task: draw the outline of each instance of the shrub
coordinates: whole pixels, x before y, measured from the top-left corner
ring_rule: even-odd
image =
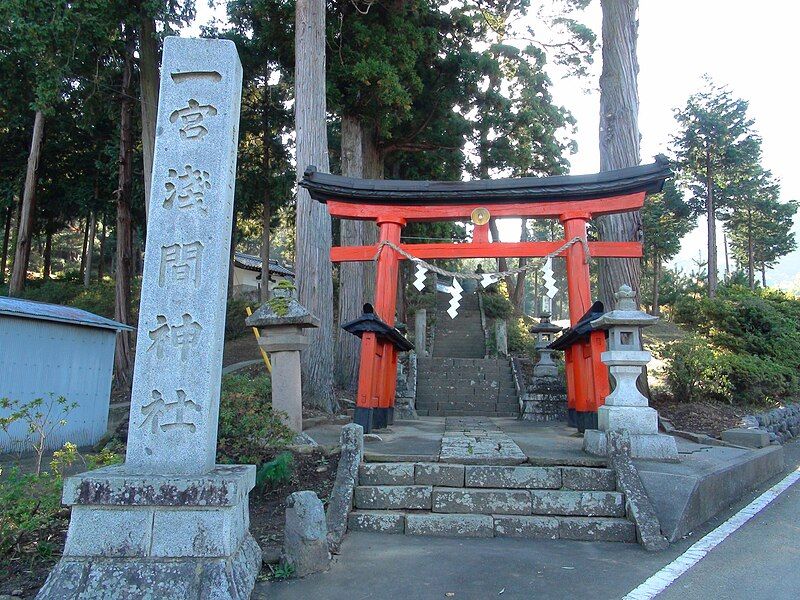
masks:
[[[500,293],[482,293],[482,301],[484,314],[488,318],[507,320],[511,319],[514,313],[514,308],[509,299]]]
[[[256,475],[256,486],[265,486],[269,488],[278,487],[283,484],[287,483],[291,480],[293,457],[290,452],[282,452],[272,460],[265,463],[258,468]]]
[[[247,317],[246,308],[250,303],[244,300],[239,300],[229,299],[227,303],[225,329],[225,339],[228,340],[240,338],[248,334],[252,335],[252,330],[244,323]]]
[[[523,355],[533,359],[537,356],[535,336],[529,332],[530,325],[525,317],[508,319],[507,325],[508,347],[509,353],[517,355]]]
[[[284,425],[272,408],[271,401],[271,381],[268,375],[253,377],[233,374],[223,377],[218,430],[218,460],[222,463],[260,463],[262,453],[271,448],[279,447],[290,443],[294,436],[293,431]]]

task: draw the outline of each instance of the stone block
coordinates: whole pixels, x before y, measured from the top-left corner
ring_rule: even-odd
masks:
[[[444,513],[506,514],[530,514],[531,508],[530,493],[525,490],[491,489],[459,489],[435,488],[433,492],[432,507],[433,512]]]
[[[373,486],[382,485],[386,486],[407,485],[413,485],[415,482],[415,471],[413,463],[366,463],[359,466],[359,484],[363,486]]]
[[[431,502],[432,486],[427,486],[411,485],[407,486],[358,486],[355,490],[355,507],[359,509],[380,510],[431,510]]]
[[[595,491],[616,491],[616,480],[614,471],[609,469],[604,469],[581,467],[562,467],[562,476],[563,488],[572,490]]]
[[[426,485],[446,487],[464,487],[465,467],[461,465],[441,463],[417,463],[414,468],[414,483],[418,485]]]
[[[560,517],[559,522],[559,537],[563,539],[593,541],[636,542],[636,530],[633,523],[624,519],[618,518],[584,517]]]
[[[631,458],[673,462],[677,462],[679,457],[675,438],[669,435],[661,434],[630,434]],[[608,456],[606,432],[598,430],[586,430],[584,434],[584,451],[598,456]]]
[[[556,517],[536,516],[494,515],[494,528],[496,537],[510,537],[525,538],[548,539],[557,539],[559,536],[559,521]]]
[[[75,506],[72,510],[66,544],[64,550],[64,556],[148,557],[152,536],[154,510],[147,508],[129,508],[125,509],[113,508],[100,509],[92,507]]]
[[[598,429],[603,431],[624,430],[632,434],[654,434],[658,432],[658,414],[656,410],[645,406],[613,406],[603,405],[598,410]]]
[[[457,537],[493,537],[494,532],[492,515],[464,514],[412,514],[406,514],[406,535]]]
[[[330,558],[327,537],[327,529],[324,509],[322,503],[313,491],[301,491],[290,494],[287,501],[283,557],[285,562],[294,567],[295,575],[300,577],[328,569]]]
[[[329,542],[332,552],[336,552],[346,531],[348,514],[352,508],[355,488],[357,484],[359,467],[362,462],[364,453],[363,427],[352,423],[343,426],[340,436],[341,451],[335,481],[329,499],[326,515]]]
[[[383,533],[396,534],[400,534],[404,533],[405,527],[405,514],[401,512],[383,511],[358,511],[350,513],[348,520],[348,530],[353,531]]]
[[[561,469],[556,468],[525,466],[501,466],[478,465],[466,467],[465,476],[465,487],[488,488],[544,489],[557,489],[562,487]]]
[[[155,512],[153,524],[152,543],[150,555],[154,557],[174,558],[183,557],[223,557],[232,555],[241,543],[246,533],[243,510],[248,507],[244,504],[239,506],[210,509],[178,510],[163,510]]]
[[[532,501],[532,513],[540,515],[591,516],[607,516],[620,517],[625,516],[625,509],[623,495],[616,492],[586,491],[562,491],[534,490],[530,492]]]
[[[758,429],[730,429],[722,432],[721,436],[723,441],[737,445],[752,448],[762,448],[768,446],[770,442],[769,436],[769,432]]]

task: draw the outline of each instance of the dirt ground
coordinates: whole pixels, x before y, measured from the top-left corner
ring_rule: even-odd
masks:
[[[683,403],[661,400],[654,400],[651,406],[658,411],[660,416],[670,421],[677,429],[697,433],[702,433],[716,438],[720,437],[722,431],[737,427],[743,417],[751,412],[745,408],[718,403],[707,403],[697,402]]]

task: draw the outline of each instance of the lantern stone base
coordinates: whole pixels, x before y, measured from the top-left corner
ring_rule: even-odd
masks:
[[[631,458],[672,462],[679,462],[679,457],[675,440],[672,436],[656,433],[652,434],[630,433],[631,453]],[[584,431],[584,452],[599,456],[608,456],[608,448],[606,431],[594,429]]]
[[[40,600],[89,598],[120,599],[146,597],[181,600],[208,598],[235,600],[249,598],[261,565],[261,550],[249,532],[248,493],[255,485],[255,467],[249,465],[219,466],[209,473],[201,475],[167,476],[137,473],[121,465],[100,469],[70,478],[65,482],[63,502],[73,508],[63,556],[36,597]]]

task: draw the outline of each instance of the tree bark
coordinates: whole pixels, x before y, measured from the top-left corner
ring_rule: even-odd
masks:
[[[90,214],[90,218],[88,230],[88,238],[86,250],[85,268],[83,274],[83,284],[84,288],[88,288],[90,283],[91,278],[93,246],[96,235],[96,216],[94,210]]]
[[[600,79],[600,169],[604,171],[639,165],[640,160],[638,117],[639,102],[637,78],[639,69],[637,57],[638,0],[602,0],[602,73]],[[599,263],[599,295],[606,307],[613,307],[613,294],[624,284],[630,285],[637,294],[637,303],[639,299],[641,276],[641,264],[639,259],[601,259]],[[600,239],[606,241],[641,241],[641,220],[639,211],[601,217],[596,220]]]
[[[141,93],[140,97],[142,130],[142,144],[145,218],[147,219],[151,194],[152,167],[154,150],[157,110],[159,98],[159,68],[160,60],[154,20],[147,15],[145,9],[140,6],[139,33],[139,74]]]
[[[725,232],[723,232],[723,242],[725,265],[725,279],[727,280],[730,276],[730,271],[729,252],[727,236]]]
[[[43,258],[43,279],[48,282],[51,278],[52,240],[53,233],[51,228],[52,224],[48,221],[45,234],[45,242],[44,249],[42,254]]]
[[[753,220],[752,210],[748,210],[748,282],[750,290],[755,290],[755,262],[754,255],[753,232],[753,227],[752,218]]]
[[[89,235],[90,223],[90,217],[87,217],[84,223],[83,230],[83,237],[79,270],[79,278],[82,282],[85,278],[85,271],[87,252],[87,247]]]
[[[11,229],[12,215],[13,213],[11,204],[6,209],[2,247],[2,252],[0,256],[0,284],[4,283],[6,271]]]
[[[37,173],[44,127],[44,116],[41,110],[37,110],[35,114],[31,145],[28,161],[17,236],[15,258],[8,292],[10,296],[18,296],[24,288],[25,284],[30,255],[35,209],[35,196],[37,180]]]
[[[270,131],[269,112],[271,89],[268,83],[269,73],[265,71],[264,80],[264,89],[262,97],[262,176],[264,183],[264,189],[262,201],[262,220],[261,271],[260,302],[266,302],[270,296],[269,288],[270,230],[271,213],[270,164],[271,160],[270,151],[272,139]]]
[[[115,320],[125,324],[131,324],[132,237],[131,212],[132,178],[132,104],[131,100],[132,82],[132,66],[135,41],[130,28],[126,26],[125,33],[126,44],[120,100],[120,142],[117,199],[116,253],[115,292]],[[130,385],[134,345],[130,331],[120,331],[116,338],[115,371],[115,380],[118,386],[126,388]]]
[[[104,276],[105,256],[106,227],[105,220],[105,215],[101,224],[101,228],[99,248],[98,264],[97,271],[98,269],[97,281],[102,282]]]
[[[519,315],[524,315],[524,307],[526,283],[526,276],[527,272],[524,271],[517,274],[513,290],[513,294],[510,297],[516,313]],[[521,219],[521,230],[520,241],[525,242],[529,241],[527,223],[527,219]],[[522,268],[528,264],[528,258],[523,257],[519,259],[518,267]]]
[[[716,295],[718,285],[717,262],[716,227],[716,213],[713,182],[713,171],[711,163],[710,150],[706,150],[706,175],[707,195],[706,199],[707,233],[708,257],[707,272],[708,296],[713,299]]]
[[[765,290],[767,286],[766,277],[766,268],[765,263],[762,262],[761,267],[762,282],[762,286]]]
[[[340,266],[338,308],[338,319],[340,325],[358,317],[361,313],[365,298],[365,271],[363,262],[342,262]],[[363,130],[359,119],[348,115],[343,115],[341,126],[341,168],[343,177],[364,178]],[[360,350],[360,339],[338,327],[337,332],[338,337],[336,349],[336,383],[344,389],[353,390],[357,387]],[[364,244],[364,228],[370,224],[363,221],[343,219],[340,227],[341,246],[358,246]]]
[[[656,316],[660,316],[660,288],[661,262],[660,256],[656,253],[653,258],[653,270],[654,274],[653,287],[652,315]]]
[[[296,205],[296,252],[295,271],[297,275],[299,302],[320,319],[320,327],[309,332],[310,345],[301,355],[305,399],[312,404],[331,412],[334,408],[333,387],[333,286],[329,254],[332,242],[331,221],[325,206],[313,200],[305,189],[299,187]],[[321,0],[298,0],[296,4],[295,79],[296,161],[299,177],[308,165],[314,165],[322,172],[329,172],[326,123],[325,34],[325,2]]]

